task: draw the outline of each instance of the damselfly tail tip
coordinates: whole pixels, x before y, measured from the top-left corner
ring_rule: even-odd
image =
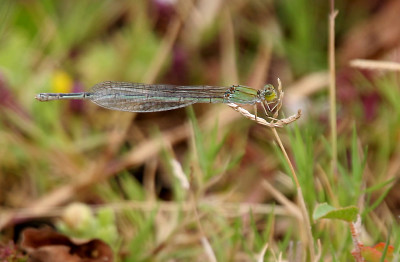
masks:
[[[42,94],[37,94],[35,97],[36,100],[41,101],[45,101],[45,100]]]

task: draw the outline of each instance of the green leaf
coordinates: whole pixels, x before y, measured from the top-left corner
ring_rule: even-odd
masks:
[[[358,212],[358,208],[354,206],[350,206],[342,208],[336,208],[326,203],[322,203],[317,206],[314,211],[313,215],[313,219],[316,220],[324,218],[327,219],[338,219],[343,220],[349,222],[356,220]]]

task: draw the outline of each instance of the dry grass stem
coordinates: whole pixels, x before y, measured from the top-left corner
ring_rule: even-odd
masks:
[[[287,95],[291,97],[288,100],[293,103],[301,99],[305,96],[310,96],[315,93],[326,88],[329,84],[329,73],[325,71],[317,72],[311,73],[299,79],[295,82],[290,84],[291,85],[284,89],[287,91]]]
[[[355,59],[350,61],[350,66],[353,67],[363,69],[377,70],[396,71],[400,71],[400,63],[384,61],[369,60],[361,59]]]
[[[201,221],[199,212],[198,207],[199,207],[198,202],[197,195],[195,191],[195,187],[191,186],[190,188],[191,190],[189,191],[190,195],[189,197],[190,199],[189,201],[191,202],[193,211],[195,216],[195,220],[199,231],[201,235],[200,241],[207,257],[209,262],[217,262],[217,260],[215,254],[209,241],[207,238],[206,232],[203,227]],[[183,175],[186,177],[185,173]]]
[[[309,251],[310,255],[310,260],[312,261],[316,261],[315,256],[314,244],[314,240],[311,229],[311,224],[310,219],[305,202],[301,187],[298,187],[297,192],[298,199],[304,220],[305,224],[304,226],[306,230],[306,234],[308,242]]]
[[[217,260],[214,252],[209,241],[208,240],[204,235],[202,238],[201,236],[201,242],[207,256],[209,260],[209,261],[213,262],[217,262]]]
[[[317,239],[317,248],[318,246],[317,251],[319,253],[317,253],[314,261],[316,262],[320,261],[322,254],[322,247],[320,239]]]
[[[308,243],[310,258],[311,261],[315,261],[314,243],[314,239],[312,235],[311,228],[311,224],[310,219],[302,192],[296,173],[292,164],[285,149],[281,140],[278,133],[275,128],[271,128],[277,141],[283,153],[292,173],[292,176],[294,180],[296,185],[297,193],[299,204],[299,208],[301,212],[302,217],[305,224],[304,226]]]
[[[175,159],[172,159],[171,162],[173,173],[179,182],[182,188],[186,190],[190,189],[189,188],[189,183],[180,163]]]
[[[330,75],[329,86],[329,95],[330,115],[331,143],[332,152],[331,167],[331,171],[333,175],[336,171],[337,163],[337,128],[336,97],[336,80],[335,57],[335,19],[339,11],[334,10],[334,0],[331,0],[331,12],[329,18],[329,47],[328,51],[329,57],[329,71]]]
[[[264,246],[260,254],[259,255],[258,260],[257,258],[257,262],[262,262],[264,261],[264,257],[266,252],[268,248],[268,241]]]
[[[286,208],[289,212],[290,213],[299,220],[301,221],[303,220],[301,212],[298,207],[294,204],[288,199],[280,192],[273,187],[267,180],[263,180],[262,182],[262,186],[270,193],[271,193],[275,200],[282,204],[282,205],[286,207]]]
[[[206,206],[210,208],[218,209],[218,212],[228,217],[239,217],[250,212],[260,215],[267,215],[272,213],[273,211],[275,215],[288,216],[293,216],[293,213],[289,212],[286,207],[282,207],[273,205],[250,203],[240,203],[213,201],[198,201],[198,206]],[[152,202],[142,201],[125,201],[123,202],[113,203],[102,205],[93,205],[94,212],[99,209],[104,208],[110,208],[117,212],[125,209],[136,210],[144,212],[150,212],[156,209],[163,212],[176,212],[180,210],[185,212],[189,212],[193,210],[193,203],[191,202],[174,203],[166,201],[156,201]],[[58,217],[63,213],[64,207],[56,207],[46,212],[37,213],[35,208],[8,209],[2,211],[2,217],[0,217],[0,221],[8,221],[11,219],[23,219],[39,217]]]
[[[232,103],[228,103],[227,105],[247,118],[254,121],[259,124],[272,128],[281,128],[295,121],[301,117],[301,110],[298,110],[297,114],[295,114],[287,118],[281,119],[277,119],[277,120],[273,122],[269,122],[263,118],[259,117],[257,117],[238,105]]]
[[[320,182],[323,188],[323,190],[330,198],[334,206],[340,206],[339,201],[337,198],[337,195],[335,194],[329,181],[328,175],[325,171],[321,166],[320,164],[317,164],[316,169],[316,175]]]

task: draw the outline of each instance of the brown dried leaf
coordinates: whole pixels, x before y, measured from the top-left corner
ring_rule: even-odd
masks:
[[[34,262],[60,261],[71,262],[96,262],[113,261],[113,256],[111,248],[104,242],[98,239],[88,241],[78,240],[73,240],[62,234],[56,232],[49,228],[37,229],[29,228],[24,230],[21,244],[21,248],[27,252],[29,256],[29,261]]]

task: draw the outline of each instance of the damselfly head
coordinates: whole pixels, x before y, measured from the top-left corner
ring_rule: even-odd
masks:
[[[264,98],[267,103],[274,102],[278,99],[278,97],[277,92],[274,86],[270,84],[266,84],[268,85],[265,85],[261,93],[262,97]]]

